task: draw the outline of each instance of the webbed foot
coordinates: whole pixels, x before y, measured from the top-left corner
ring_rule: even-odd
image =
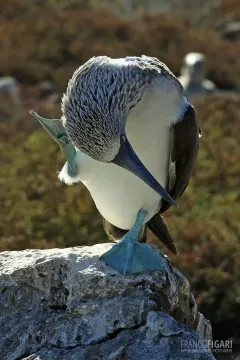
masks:
[[[132,228],[126,233],[122,239],[109,250],[100,257],[106,264],[114,268],[125,275],[127,273],[132,274],[150,271],[164,271],[165,267],[164,260],[152,249],[150,245],[138,242],[138,234],[143,222],[146,215],[146,211],[140,210],[138,213],[136,221]]]
[[[132,239],[128,239],[126,234],[122,240],[116,244],[109,250],[100,257],[106,264],[116,269],[121,273],[126,274],[132,274],[151,271],[164,271],[165,267],[164,260],[152,249],[150,245],[138,242]]]

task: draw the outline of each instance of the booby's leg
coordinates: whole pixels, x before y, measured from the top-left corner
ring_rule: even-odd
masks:
[[[114,242],[118,242],[129,230],[124,230],[115,226],[109,222],[104,218],[103,219],[103,225],[105,232],[107,235],[110,241]],[[138,235],[138,241],[142,243],[146,243],[147,231],[147,224],[143,224],[141,228]]]
[[[145,217],[146,217],[146,212],[141,209],[138,213],[136,221],[132,228],[125,234],[123,238],[108,251],[99,258],[104,261],[108,265],[114,268],[120,272],[124,274],[128,273],[131,274],[144,272],[151,271],[164,271],[165,267],[163,259],[148,245],[143,243],[138,243],[138,234],[140,230]]]

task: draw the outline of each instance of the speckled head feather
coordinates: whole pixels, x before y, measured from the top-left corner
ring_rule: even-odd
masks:
[[[143,94],[159,74],[170,79],[176,83],[179,91],[183,91],[182,87],[175,77],[166,66],[157,59],[144,56],[140,57],[128,57],[124,59],[114,59],[104,56],[92,58],[76,70],[68,84],[67,92],[62,99],[63,124],[68,134],[74,145],[84,153],[97,160],[105,162],[111,162],[119,151],[120,145],[120,135],[125,132],[125,126],[128,114],[141,100]]]

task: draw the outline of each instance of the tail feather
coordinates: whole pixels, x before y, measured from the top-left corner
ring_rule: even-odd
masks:
[[[177,250],[171,235],[168,228],[167,224],[164,218],[160,215],[156,214],[147,224],[148,227],[157,238],[174,254],[177,255]]]

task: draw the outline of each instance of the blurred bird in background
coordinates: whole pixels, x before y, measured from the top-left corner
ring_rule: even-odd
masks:
[[[214,83],[206,78],[207,69],[206,58],[203,54],[195,52],[191,52],[186,55],[183,60],[182,66],[180,72],[182,73],[178,79],[181,83],[185,90],[188,97],[191,99],[199,95],[204,95],[214,93],[217,89]]]
[[[19,105],[21,104],[20,91],[20,85],[17,80],[13,77],[9,76],[2,76],[4,77],[0,77],[0,94],[1,98],[7,98],[11,100],[15,105]]]

